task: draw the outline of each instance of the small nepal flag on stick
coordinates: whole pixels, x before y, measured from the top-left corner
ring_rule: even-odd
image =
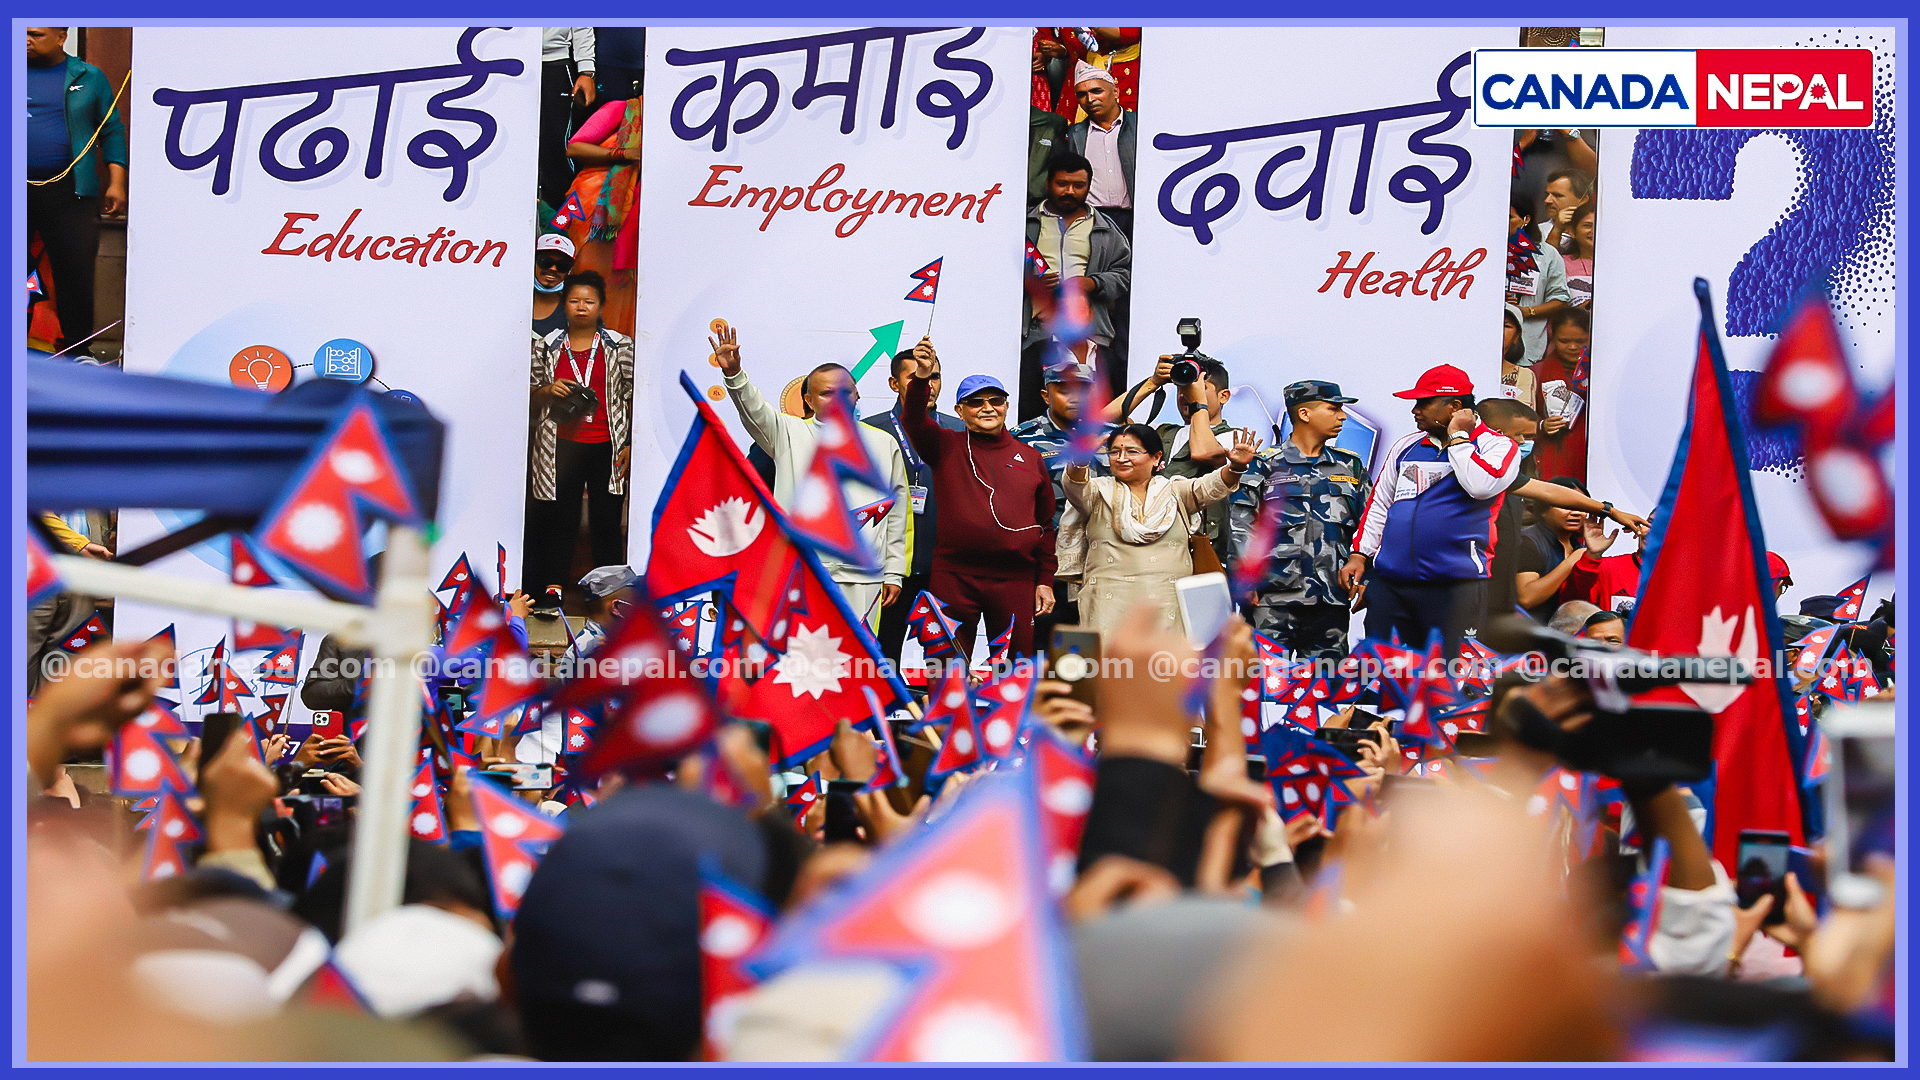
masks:
[[[76,630],[63,641],[62,647],[68,651],[78,652],[87,648],[106,633],[103,614],[97,607],[83,625]]]
[[[765,899],[725,875],[716,857],[706,855],[700,860],[699,937],[704,1056],[707,1061],[724,1061],[742,997],[761,981],[742,965],[768,937],[774,924],[774,911]]]
[[[908,617],[908,626],[928,658],[957,656],[959,651],[957,641],[959,622],[947,615],[939,599],[928,591],[921,590]]]
[[[552,843],[562,835],[563,826],[534,809],[488,779],[475,775],[471,777],[472,804],[483,835],[482,852],[491,882],[496,912],[502,920],[512,920],[538,863]]]
[[[1042,726],[1037,727],[1027,764],[1037,791],[1047,852],[1048,886],[1055,896],[1063,896],[1075,883],[1079,847],[1094,795],[1095,767],[1092,760]]]
[[[1861,579],[1840,592],[1836,597],[1841,601],[1834,610],[1835,620],[1851,622],[1860,620],[1866,593],[1871,579],[1871,575]]]
[[[903,298],[907,300],[932,304],[936,302],[938,283],[943,258],[936,259],[910,274],[919,283]]]
[[[1023,670],[1009,675],[980,689],[978,697],[984,708],[978,718],[977,728],[982,749],[987,755],[996,759],[1005,759],[1012,753],[1017,739],[1025,725],[1039,676],[1038,666],[1029,664]]]
[[[409,790],[412,801],[409,816],[409,833],[416,839],[437,843],[446,843],[449,837],[443,805],[431,760],[427,758],[421,762]]]
[[[574,225],[586,222],[589,216],[580,199],[579,192],[575,190],[570,192],[560,208],[551,220],[552,228],[564,231],[571,229]]]
[[[110,790],[117,796],[137,798],[155,795],[166,789],[189,793],[195,789],[170,750],[160,741],[154,730],[137,723],[123,725],[117,732],[108,757]]]
[[[418,526],[424,522],[411,485],[364,390],[353,396],[340,418],[316,448],[254,534],[261,547],[326,592],[361,603],[371,603],[372,589],[360,540],[365,531],[363,510],[370,510],[401,525]]]

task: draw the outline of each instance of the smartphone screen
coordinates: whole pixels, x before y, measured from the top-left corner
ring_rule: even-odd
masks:
[[[205,715],[203,719],[201,733],[201,744],[199,760],[203,767],[215,759],[232,733],[242,722],[242,714],[235,712],[218,712]]]
[[[1197,648],[1204,648],[1218,636],[1234,612],[1234,604],[1226,576],[1218,572],[1188,576],[1175,581],[1175,586],[1181,623],[1190,643]]]
[[[1736,859],[1737,866],[1736,885],[1739,906],[1748,907],[1764,895],[1774,895],[1774,910],[1784,913],[1786,899],[1785,876],[1789,868],[1791,838],[1787,832],[1766,830],[1742,830],[1739,836]]]
[[[862,782],[846,780],[831,780],[827,784],[825,818],[823,824],[823,840],[827,843],[858,840],[858,819],[852,795],[865,786]]]
[[[1071,685],[1072,689],[1067,696],[1091,706],[1096,705],[1096,692],[1101,653],[1101,640],[1098,632],[1078,627],[1055,627],[1047,656],[1048,676]]]

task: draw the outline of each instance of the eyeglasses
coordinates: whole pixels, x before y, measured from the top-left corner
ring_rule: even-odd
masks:
[[[615,600],[609,606],[609,610],[610,614],[616,617],[623,617],[631,610],[633,606],[631,602],[624,600]]]
[[[1148,458],[1154,455],[1142,448],[1114,448],[1109,450],[1109,457],[1114,457],[1126,459],[1141,458]]]
[[[963,406],[974,409],[986,407],[1003,408],[1007,403],[1008,398],[1001,396],[994,396],[983,398],[970,398],[958,403]]]
[[[563,258],[555,257],[544,257],[536,260],[537,268],[545,270],[558,270],[565,271],[571,268],[572,262]]]

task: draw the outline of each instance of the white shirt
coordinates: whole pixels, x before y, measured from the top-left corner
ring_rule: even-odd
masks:
[[[542,62],[549,62],[573,59],[580,73],[592,73],[596,70],[595,59],[595,33],[593,27],[547,27],[542,30]]]
[[[1089,205],[1105,208],[1130,209],[1131,203],[1119,148],[1120,136],[1124,118],[1124,111],[1110,127],[1103,129],[1089,117],[1086,140],[1085,155],[1092,167],[1087,201]]]
[[[894,501],[883,517],[862,525],[861,536],[880,557],[883,570],[877,574],[822,554],[822,562],[832,580],[844,584],[901,584],[907,572],[906,531],[910,508],[906,468],[901,445],[890,433],[856,420],[854,425],[876,465],[888,478],[889,490],[877,491],[858,481],[848,481],[842,488],[850,508],[855,509],[891,495]],[[750,436],[775,462],[774,500],[783,508],[792,508],[796,484],[810,466],[817,443],[818,422],[785,414],[760,394],[743,371],[722,379]]]

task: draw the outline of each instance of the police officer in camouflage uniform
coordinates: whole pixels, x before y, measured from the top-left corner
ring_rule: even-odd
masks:
[[[1358,400],[1343,396],[1337,383],[1306,379],[1285,387],[1285,402],[1292,429],[1270,460],[1261,499],[1286,499],[1281,531],[1265,576],[1256,593],[1252,624],[1301,657],[1337,659],[1347,654],[1352,599],[1338,581],[1338,573],[1351,554],[1370,491],[1365,462],[1357,454],[1332,445],[1345,423],[1345,405]]]
[[[1057,572],[1053,587],[1057,603],[1053,612],[1035,617],[1035,648],[1051,646],[1051,629],[1057,625],[1071,626],[1078,623],[1077,589],[1082,571],[1082,558],[1085,535],[1083,517],[1067,500],[1061,480],[1066,464],[1061,455],[1069,443],[1085,394],[1085,388],[1096,376],[1093,366],[1082,362],[1057,364],[1045,371],[1042,398],[1046,412],[1009,430],[1010,434],[1038,451],[1054,486]],[[1090,467],[1094,476],[1110,475],[1103,448]],[[1110,435],[1115,425],[1103,422],[1103,434]]]

